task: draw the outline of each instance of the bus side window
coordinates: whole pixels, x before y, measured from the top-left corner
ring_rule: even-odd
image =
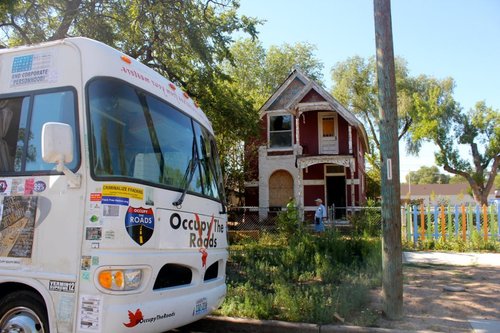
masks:
[[[0,173],[6,174],[22,173],[35,171],[52,171],[55,165],[43,162],[41,154],[41,134],[43,125],[47,122],[62,122],[71,126],[74,130],[75,137],[73,151],[78,153],[76,135],[77,131],[75,119],[75,94],[71,91],[60,91],[44,94],[34,94],[27,96],[14,97],[0,100]],[[74,170],[79,162],[78,154],[67,167]]]
[[[41,138],[42,126],[47,122],[61,122],[69,124],[75,130],[74,113],[75,115],[73,93],[67,91],[36,95],[33,102],[33,106],[28,143],[28,148],[25,171],[53,170],[54,164],[46,163],[42,160],[41,151]],[[72,163],[68,165],[68,169],[73,169],[76,165],[78,159],[74,158]],[[75,146],[73,151],[76,151]]]
[[[11,172],[20,170],[21,166],[20,156],[22,153],[22,142],[19,144],[18,140],[19,136],[23,137],[24,130],[22,122],[20,123],[27,113],[29,102],[29,97],[18,97],[15,98],[0,100],[0,172]]]

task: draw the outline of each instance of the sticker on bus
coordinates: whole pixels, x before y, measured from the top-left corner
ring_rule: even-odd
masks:
[[[16,87],[44,83],[51,83],[57,81],[57,74],[53,67],[53,54],[48,52],[41,53],[37,53],[26,55],[13,57],[11,73],[10,87]]]

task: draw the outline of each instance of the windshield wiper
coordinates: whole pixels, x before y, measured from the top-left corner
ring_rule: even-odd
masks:
[[[193,134],[192,156],[185,171],[184,177],[183,178],[184,186],[183,191],[180,197],[177,201],[171,203],[177,207],[181,206],[184,200],[184,198],[188,190],[192,180],[197,167],[198,167],[199,162],[198,155],[196,147],[196,140],[194,136]]]

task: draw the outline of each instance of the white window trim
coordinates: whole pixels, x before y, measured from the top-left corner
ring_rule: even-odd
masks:
[[[268,151],[288,151],[293,150],[294,146],[294,142],[295,124],[294,117],[291,113],[284,111],[272,111],[274,112],[269,112],[267,115],[267,145]],[[289,147],[271,147],[270,144],[270,127],[271,121],[270,123],[270,118],[276,116],[290,116],[291,118],[291,146]]]

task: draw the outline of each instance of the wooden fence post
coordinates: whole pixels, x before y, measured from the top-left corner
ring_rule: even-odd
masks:
[[[409,205],[405,205],[406,219],[406,238],[409,243],[411,240],[411,229],[412,231],[411,224],[411,209]]]
[[[494,219],[495,215],[494,209],[495,205],[490,205],[489,207],[490,219],[489,217],[490,225],[490,229],[492,237],[492,238],[497,239],[498,239],[498,225],[496,224]]]
[[[475,206],[476,220],[476,226],[478,234],[482,233],[481,232],[481,221],[480,210],[480,206],[478,205]]]
[[[487,242],[488,240],[488,221],[487,210],[487,206],[485,205],[483,205],[483,215],[484,219],[483,224],[484,237],[484,241]]]
[[[441,210],[441,236],[443,240],[446,240],[446,233],[445,216],[444,207],[442,204],[440,208]]]
[[[466,221],[467,220],[466,215],[466,211],[465,206],[463,203],[461,207],[462,213],[462,237],[463,241],[466,241],[467,226]]]
[[[436,241],[439,237],[438,218],[438,207],[436,204],[434,207],[434,239],[436,239]]]
[[[451,207],[449,204],[447,207],[447,236],[449,240],[452,237],[453,233],[452,218]]]
[[[431,212],[430,205],[428,205],[426,210],[427,216],[427,236],[428,238],[432,239],[432,217]]]
[[[471,237],[473,232],[473,210],[471,206],[468,206],[467,209],[467,225],[468,233],[469,237]]]
[[[420,213],[421,231],[421,236],[422,240],[425,240],[425,225],[424,210],[424,206],[422,203],[420,206]]]
[[[500,237],[500,204],[498,204],[497,207],[497,239],[499,235]]]
[[[418,229],[418,220],[417,216],[418,212],[417,207],[415,204],[412,208],[413,208],[413,234],[414,246],[416,246],[418,241],[419,236]]]

